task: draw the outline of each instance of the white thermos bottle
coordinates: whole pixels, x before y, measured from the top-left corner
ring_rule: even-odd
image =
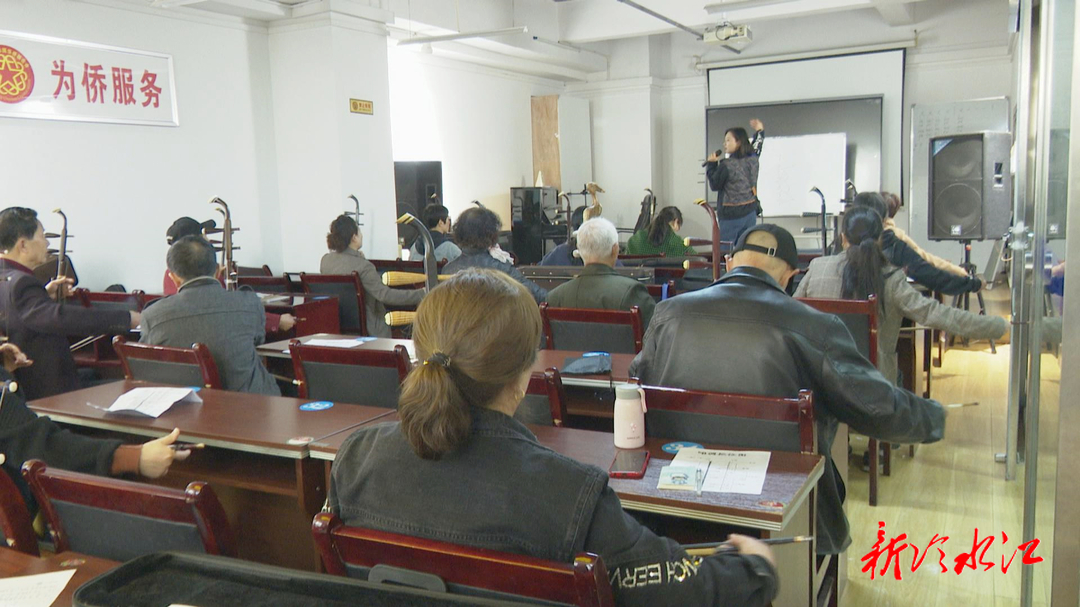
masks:
[[[614,443],[617,448],[624,449],[636,449],[642,447],[645,443],[645,416],[646,408],[644,392],[639,386],[632,384],[622,384],[615,387],[616,397],[614,407]]]

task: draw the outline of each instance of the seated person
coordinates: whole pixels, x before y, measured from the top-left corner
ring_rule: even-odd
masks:
[[[0,212],[0,321],[0,332],[36,363],[32,366],[18,369],[15,373],[24,397],[30,400],[79,389],[80,385],[75,362],[69,347],[68,336],[86,336],[122,333],[139,325],[141,318],[138,312],[86,308],[76,303],[63,305],[57,301],[59,296],[66,293],[72,283],[70,278],[52,280],[47,285],[34,276],[31,269],[43,263],[47,257],[49,245],[36,212],[28,208],[12,207]]]
[[[577,552],[596,553],[604,560],[618,605],[768,605],[778,588],[770,550],[755,539],[731,535],[737,550],[703,558],[690,557],[676,541],[657,536],[624,511],[603,470],[576,462],[541,446],[530,430],[512,418],[527,388],[540,340],[542,319],[527,289],[504,274],[488,269],[466,269],[432,290],[418,309],[413,331],[417,355],[424,363],[415,367],[404,381],[398,405],[401,421],[365,426],[345,440],[333,465],[328,504],[344,523],[569,563]],[[645,585],[632,573],[642,567],[662,569],[672,563],[688,563],[685,579],[662,573]]]
[[[678,233],[683,223],[683,217],[681,212],[677,207],[668,206],[658,212],[647,230],[638,231],[627,241],[627,255],[658,255],[663,254],[667,257],[680,257],[696,255],[696,251],[691,247],[685,246],[683,238],[679,237]]]
[[[5,390],[0,398],[0,465],[20,489],[28,506],[33,510],[33,499],[19,469],[26,460],[40,459],[50,466],[71,471],[104,475],[139,474],[148,478],[159,478],[167,472],[173,460],[184,460],[191,452],[187,450],[174,451],[171,446],[179,435],[179,429],[174,429],[170,434],[139,445],[123,445],[120,440],[91,438],[70,432],[46,417],[37,415],[26,406],[26,399],[21,388]],[[33,361],[27,358],[13,343],[0,344],[0,353],[4,370],[0,372],[0,381],[10,381],[15,370],[32,366]]]
[[[435,246],[434,253],[434,258],[436,262],[443,260],[449,262],[454,260],[461,255],[461,250],[454,242],[452,237],[449,233],[451,228],[451,222],[447,208],[440,204],[428,204],[421,213],[425,226],[429,229]],[[425,245],[423,238],[417,238],[410,250],[412,260],[423,260]]]
[[[571,222],[574,232],[566,241],[558,245],[545,255],[538,265],[543,266],[583,266],[584,264],[578,252],[577,236],[576,231],[582,226],[584,211],[586,207],[582,206],[573,212]],[[614,267],[624,267],[622,261],[617,259]]]
[[[575,308],[591,308],[615,310],[628,310],[633,306],[638,306],[641,313],[643,328],[647,328],[656,303],[644,284],[631,278],[617,274],[614,269],[619,252],[618,234],[614,225],[605,218],[596,218],[585,222],[577,232],[578,253],[586,265],[581,273],[572,280],[559,286],[548,293],[547,301],[552,307]]]
[[[816,541],[818,554],[840,554],[850,543],[849,526],[842,506],[845,487],[830,455],[839,423],[847,423],[853,430],[883,441],[909,443],[938,441],[943,437],[946,411],[935,401],[920,398],[896,386],[861,355],[844,323],[835,315],[819,312],[791,298],[785,291],[798,269],[798,256],[794,239],[783,227],[761,223],[747,230],[735,245],[728,272],[710,287],[677,296],[658,304],[641,352],[629,367],[630,376],[639,378],[642,384],[695,390],[793,398],[803,389],[812,390],[819,451],[826,459],[826,469],[818,484]]]
[[[414,306],[420,303],[425,294],[424,289],[395,289],[383,284],[381,276],[375,267],[361,252],[363,238],[355,221],[347,215],[341,215],[332,222],[326,238],[327,244],[331,251],[324,255],[320,262],[320,274],[343,275],[357,272],[364,290],[365,310],[367,331],[370,336],[388,338],[392,336],[391,330],[385,319],[386,313],[385,305],[402,306]]]
[[[898,380],[897,343],[902,320],[906,317],[924,325],[963,337],[978,339],[1000,339],[1010,327],[1002,317],[980,315],[946,305],[923,295],[910,285],[903,271],[888,264],[880,247],[879,240],[883,231],[881,219],[877,212],[867,207],[849,209],[844,215],[841,235],[844,254],[813,259],[796,292],[795,297],[861,299],[876,295],[880,310],[878,318],[878,368],[887,379]]]
[[[979,291],[983,285],[978,277],[965,275],[959,276],[947,271],[941,270],[933,266],[897,236],[894,230],[886,229],[881,236],[881,248],[886,258],[893,266],[904,269],[905,273],[915,281],[931,290],[950,295]],[[869,207],[883,217],[887,217],[888,211],[884,200],[878,192],[863,192],[858,194],[848,208]]]
[[[902,205],[899,196],[893,193],[885,192],[880,192],[887,209],[887,216],[884,221],[884,230],[892,232],[894,236],[905,244],[914,252],[935,268],[962,277],[968,277],[968,272],[961,267],[923,249],[895,223],[894,219]]]
[[[461,257],[445,266],[442,271],[443,274],[452,274],[467,268],[491,268],[499,270],[509,275],[527,288],[537,303],[545,301],[548,292],[526,277],[512,265],[509,255],[498,247],[498,235],[502,225],[499,216],[488,208],[476,207],[468,209],[460,214],[456,222],[455,235],[462,252]]]
[[[200,223],[189,217],[183,217],[176,220],[167,231],[167,244],[171,245],[185,236],[196,236],[203,237],[205,229],[214,227],[216,223],[212,220]],[[265,333],[288,332],[295,324],[295,317],[290,314],[279,315],[265,312]],[[174,295],[177,291],[177,286],[171,278],[167,268],[163,280],[163,295]],[[217,277],[223,286],[225,281],[224,268],[220,268]]]
[[[215,277],[218,267],[213,246],[202,237],[186,236],[175,242],[168,251],[167,262],[171,278],[177,286],[177,294],[153,301],[144,310],[141,343],[189,349],[196,342],[208,347],[217,367],[224,390],[280,396],[278,385],[263,365],[255,349],[265,341],[265,311],[256,293],[241,291],[226,291]]]

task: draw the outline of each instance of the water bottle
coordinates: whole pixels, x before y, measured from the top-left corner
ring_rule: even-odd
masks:
[[[614,407],[614,443],[617,448],[624,449],[634,449],[641,448],[645,443],[645,416],[646,408],[643,390],[639,386],[632,384],[622,384],[616,386],[615,391],[616,397]]]

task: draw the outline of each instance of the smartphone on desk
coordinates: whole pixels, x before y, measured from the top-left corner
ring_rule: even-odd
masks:
[[[609,470],[609,476],[613,478],[620,478],[639,479],[644,477],[650,456],[649,452],[645,450],[618,450]]]

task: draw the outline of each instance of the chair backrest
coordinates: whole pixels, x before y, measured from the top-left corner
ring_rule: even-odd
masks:
[[[0,470],[0,537],[8,547],[32,556],[39,556],[39,552],[37,538],[33,530],[31,518],[22,494],[15,482],[5,471]]]
[[[103,292],[94,292],[80,288],[74,291],[75,296],[84,307],[105,310],[120,310],[141,312],[145,305],[145,292],[138,290],[128,293],[107,291]]]
[[[49,468],[41,460],[30,460],[23,465],[23,473],[49,525],[57,553],[69,550],[122,562],[147,554],[164,551],[184,551],[236,557],[232,533],[223,509],[211,488],[202,481],[192,482],[183,490]]]
[[[424,264],[423,260],[412,260],[408,261],[400,260],[389,260],[369,259],[379,273],[381,274],[387,271],[412,272],[424,273]],[[436,266],[441,269],[447,263],[443,258],[436,261]]]
[[[393,408],[397,407],[401,384],[411,367],[410,359],[407,349],[401,345],[396,345],[393,350],[351,349],[302,345],[299,341],[293,340],[289,346],[300,397],[330,401]]]
[[[866,300],[823,299],[815,298],[798,298],[801,302],[819,311],[836,315],[845,324],[852,336],[858,349],[876,367],[878,360],[878,305],[876,296],[872,295]]]
[[[522,423],[552,426],[562,426],[567,416],[566,409],[567,400],[561,377],[557,368],[552,367],[541,373],[532,374],[527,391],[513,417]]]
[[[357,272],[344,275],[333,275],[300,273],[300,279],[304,293],[332,295],[337,297],[340,326],[342,332],[349,334],[368,335],[366,323],[365,304],[365,294]]]
[[[674,280],[669,280],[668,282],[661,284],[653,284],[647,285],[648,292],[658,302],[674,297],[677,293],[676,284]]]
[[[268,265],[265,264],[260,267],[252,267],[236,266],[237,276],[253,276],[272,277],[273,274]]]
[[[471,547],[356,527],[346,527],[335,514],[321,513],[314,518],[312,532],[325,568],[329,574],[365,579],[372,568],[382,565],[435,575],[445,582],[449,591],[462,594],[509,599],[515,596],[542,600],[559,604],[601,607],[614,605],[613,595],[605,566],[599,556],[584,552],[575,556],[573,563],[562,563],[509,553]]]
[[[199,386],[216,389],[223,389],[216,364],[209,350],[204,344],[196,343],[190,348],[177,348],[128,342],[121,336],[115,336],[112,343],[119,357],[126,378],[181,386]]]
[[[647,405],[646,422],[646,433],[650,436],[703,443],[716,443],[729,446],[815,454],[817,445],[811,392],[804,390],[795,398],[783,398],[686,390],[643,385]]]
[[[248,287],[255,292],[264,293],[290,293],[290,282],[283,276],[278,277],[257,275],[252,276],[246,275],[240,275],[236,278],[238,287]]]
[[[644,331],[639,307],[634,306],[628,311],[614,310],[568,308],[554,308],[543,302],[540,306],[548,349],[587,351],[603,351],[611,353],[624,353],[635,354],[641,351]]]

